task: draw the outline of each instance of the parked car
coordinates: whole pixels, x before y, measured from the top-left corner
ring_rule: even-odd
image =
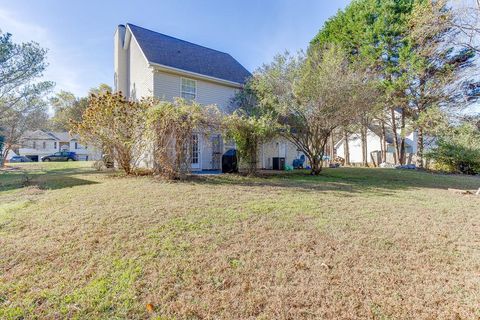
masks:
[[[30,162],[32,162],[32,160],[24,156],[14,156],[8,161],[11,163]]]
[[[45,156],[41,158],[41,161],[45,162],[52,161],[77,161],[78,159],[78,157],[75,152],[70,152],[64,151],[62,152],[57,152],[51,155]]]

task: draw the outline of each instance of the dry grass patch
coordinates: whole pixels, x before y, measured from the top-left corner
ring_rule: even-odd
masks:
[[[256,319],[374,318],[379,319],[473,319],[479,317],[480,285],[480,199],[449,193],[447,187],[473,188],[480,183],[478,178],[433,175],[424,173],[389,170],[357,169],[331,169],[318,178],[297,174],[252,178],[233,176],[208,176],[186,182],[164,183],[148,177],[126,178],[99,173],[75,163],[44,168],[34,180],[42,182],[40,187],[21,188],[21,177],[8,172],[8,186],[0,194],[0,199],[12,204],[27,201],[26,205],[8,209],[0,201],[0,318],[59,318]]]

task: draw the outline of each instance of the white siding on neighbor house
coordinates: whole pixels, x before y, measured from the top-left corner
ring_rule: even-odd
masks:
[[[349,143],[350,163],[362,163],[362,147],[360,135],[356,133],[349,136]],[[368,162],[371,163],[372,162],[371,153],[376,151],[381,152],[381,137],[376,134],[370,130],[368,130],[367,139],[367,152]],[[413,130],[406,138],[406,149],[407,154],[416,154],[416,146],[417,132]],[[337,146],[337,155],[345,159],[344,139]],[[393,148],[393,144],[387,144],[387,162],[393,161],[393,155],[389,156],[394,152],[390,150]]]
[[[196,96],[195,101],[204,105],[214,104],[226,111],[230,104],[231,99],[235,94],[238,89],[232,87],[194,78],[157,70],[154,73],[153,88],[154,86],[154,96],[160,99],[171,101],[175,98],[181,97],[182,78],[192,79],[196,80]]]
[[[349,138],[349,145],[350,163],[362,163],[362,148],[361,139],[359,134],[352,134]],[[372,162],[370,155],[371,152],[377,151],[381,151],[381,140],[379,136],[372,132],[373,131],[368,130],[367,135],[367,150],[368,162]],[[337,148],[337,155],[345,159],[345,154],[344,143],[341,143]]]
[[[129,65],[128,74],[129,97],[135,99],[139,99],[143,97],[148,97],[153,95],[153,70],[151,69],[138,44],[134,37],[131,37],[129,48],[127,55],[127,64]]]
[[[63,149],[62,146],[66,146],[65,150],[75,152],[79,158],[79,160],[97,160],[101,159],[101,152],[93,147],[86,147],[81,144],[77,141],[73,140],[62,142],[56,140],[34,139],[23,141],[22,146],[19,150],[18,154],[22,156],[38,156],[40,162],[40,157],[50,155]],[[77,142],[77,148],[75,148],[75,142]],[[45,141],[45,148],[43,148],[43,144]],[[34,140],[35,142],[35,149],[34,146]]]

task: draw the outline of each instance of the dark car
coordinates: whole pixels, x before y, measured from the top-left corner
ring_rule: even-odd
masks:
[[[52,161],[77,161],[78,159],[78,157],[75,152],[70,152],[64,151],[62,152],[57,152],[51,155],[45,156],[41,158],[41,161],[45,162]]]
[[[32,160],[24,156],[14,156],[8,161],[11,163],[30,162],[32,162]]]

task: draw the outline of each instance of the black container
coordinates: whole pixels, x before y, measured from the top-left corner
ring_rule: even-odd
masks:
[[[222,156],[222,173],[234,173],[238,172],[238,165],[237,150],[235,149],[229,149],[229,150],[225,152]]]
[[[284,170],[285,168],[285,158],[283,157],[273,157],[272,162],[273,170]]]

